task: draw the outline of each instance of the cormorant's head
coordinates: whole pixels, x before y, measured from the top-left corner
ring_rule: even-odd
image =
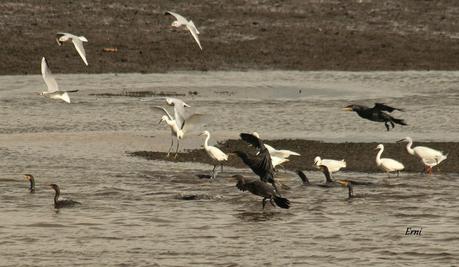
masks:
[[[343,108],[342,110],[345,111],[359,111],[363,108],[361,107],[363,106],[352,104],[350,105],[349,105]]]
[[[337,180],[338,183],[345,187],[349,187],[351,185],[351,181],[347,180]]]
[[[56,184],[50,184],[49,186],[55,190],[57,190],[55,191],[59,190],[59,186]]]
[[[24,174],[24,178],[29,181],[34,180],[34,179],[33,175],[29,174]]]

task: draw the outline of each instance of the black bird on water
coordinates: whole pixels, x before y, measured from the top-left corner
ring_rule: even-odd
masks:
[[[325,179],[325,183],[315,184],[311,184],[309,180],[305,174],[300,170],[296,171],[297,175],[299,176],[303,183],[303,185],[308,186],[315,185],[321,187],[334,187],[342,185],[342,181],[346,181],[354,185],[373,185],[373,183],[369,182],[358,181],[348,180],[333,180],[327,166],[323,165],[319,165],[320,170],[321,170],[324,175]]]
[[[372,121],[379,122],[384,122],[388,132],[390,129],[390,125],[392,128],[396,127],[394,123],[402,125],[407,125],[403,119],[397,119],[388,114],[387,112],[391,113],[395,110],[401,111],[403,112],[404,110],[388,106],[383,103],[375,103],[373,109],[363,105],[356,105],[354,104],[346,106],[343,110],[346,111],[355,111],[361,117]]]
[[[277,192],[274,187],[260,180],[256,179],[249,179],[244,177],[240,175],[234,175],[233,177],[237,179],[237,183],[236,186],[239,190],[244,191],[248,191],[255,195],[263,197],[262,204],[263,210],[268,199],[273,207],[275,203],[279,208],[289,209],[290,203],[288,199],[280,196]]]
[[[349,180],[338,180],[337,182],[343,186],[348,188],[348,198],[350,199],[355,197],[353,190],[353,182]]]
[[[55,192],[54,201],[54,207],[57,209],[67,207],[72,207],[76,205],[77,204],[82,204],[79,202],[68,199],[63,200],[59,200],[60,193],[60,189],[58,185],[56,184],[50,184],[50,188],[51,186],[53,188]]]
[[[35,181],[33,175],[29,174],[24,174],[24,178],[30,182],[30,184],[29,189],[30,193],[35,193]]]
[[[279,192],[276,186],[274,178],[274,169],[272,165],[272,161],[269,152],[265,146],[262,140],[251,134],[245,133],[241,133],[240,136],[243,140],[257,148],[259,152],[257,156],[250,155],[250,157],[247,153],[240,151],[235,151],[234,154],[238,155],[247,166],[249,166],[252,171],[260,177],[261,181],[271,183],[274,187],[277,192]]]

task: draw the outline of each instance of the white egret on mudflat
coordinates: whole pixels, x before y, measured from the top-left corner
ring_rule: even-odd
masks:
[[[327,167],[329,172],[332,173],[339,171],[341,168],[345,168],[347,166],[345,161],[344,159],[340,160],[326,159],[321,159],[321,157],[317,156],[316,156],[314,160],[314,166],[319,169],[320,169],[320,165],[323,165]]]
[[[213,161],[214,169],[213,167],[212,174],[212,178],[216,178],[215,168],[216,170],[217,165],[221,165],[221,170],[223,170],[223,162],[228,160],[228,155],[226,154],[218,148],[217,147],[208,145],[208,142],[210,138],[210,134],[208,131],[204,131],[199,135],[206,135],[206,138],[204,142],[204,148],[207,153],[209,156]]]
[[[409,137],[405,137],[405,138],[398,141],[397,142],[399,143],[404,142],[408,142],[406,146],[406,149],[408,153],[417,157],[423,162],[424,166],[424,171],[427,173],[431,174],[432,172],[432,167],[437,165],[439,164],[446,159],[447,159],[447,155],[443,154],[443,152],[427,147],[423,146],[419,146],[412,148],[413,140]]]
[[[393,159],[389,158],[381,158],[381,156],[384,150],[384,144],[380,144],[374,149],[378,150],[379,148],[379,152],[377,154],[376,159],[376,163],[379,168],[385,172],[390,176],[391,171],[392,172],[396,172],[398,177],[400,171],[404,169],[404,165],[401,163]]]

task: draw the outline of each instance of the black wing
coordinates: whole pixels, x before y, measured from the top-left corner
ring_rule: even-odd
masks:
[[[382,111],[393,112],[394,110],[403,111],[405,110],[401,109],[385,105],[384,103],[375,103],[375,107],[374,105],[373,109],[377,109]]]
[[[241,139],[248,143],[252,145],[261,151],[266,149],[263,142],[258,138],[255,136],[251,134],[245,133],[241,133],[240,135]]]
[[[260,177],[262,181],[273,182],[274,175],[274,171],[269,153],[267,150],[262,152],[257,156],[249,155],[244,152],[238,151],[235,152],[243,161],[247,166],[249,166],[252,171]]]

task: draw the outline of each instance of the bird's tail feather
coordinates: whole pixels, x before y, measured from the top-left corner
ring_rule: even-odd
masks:
[[[395,123],[402,125],[407,125],[407,123],[402,119],[391,118],[393,119],[391,120]]]
[[[286,198],[274,196],[273,199],[277,206],[281,208],[288,209],[289,209],[290,205],[290,203],[288,199]]]

